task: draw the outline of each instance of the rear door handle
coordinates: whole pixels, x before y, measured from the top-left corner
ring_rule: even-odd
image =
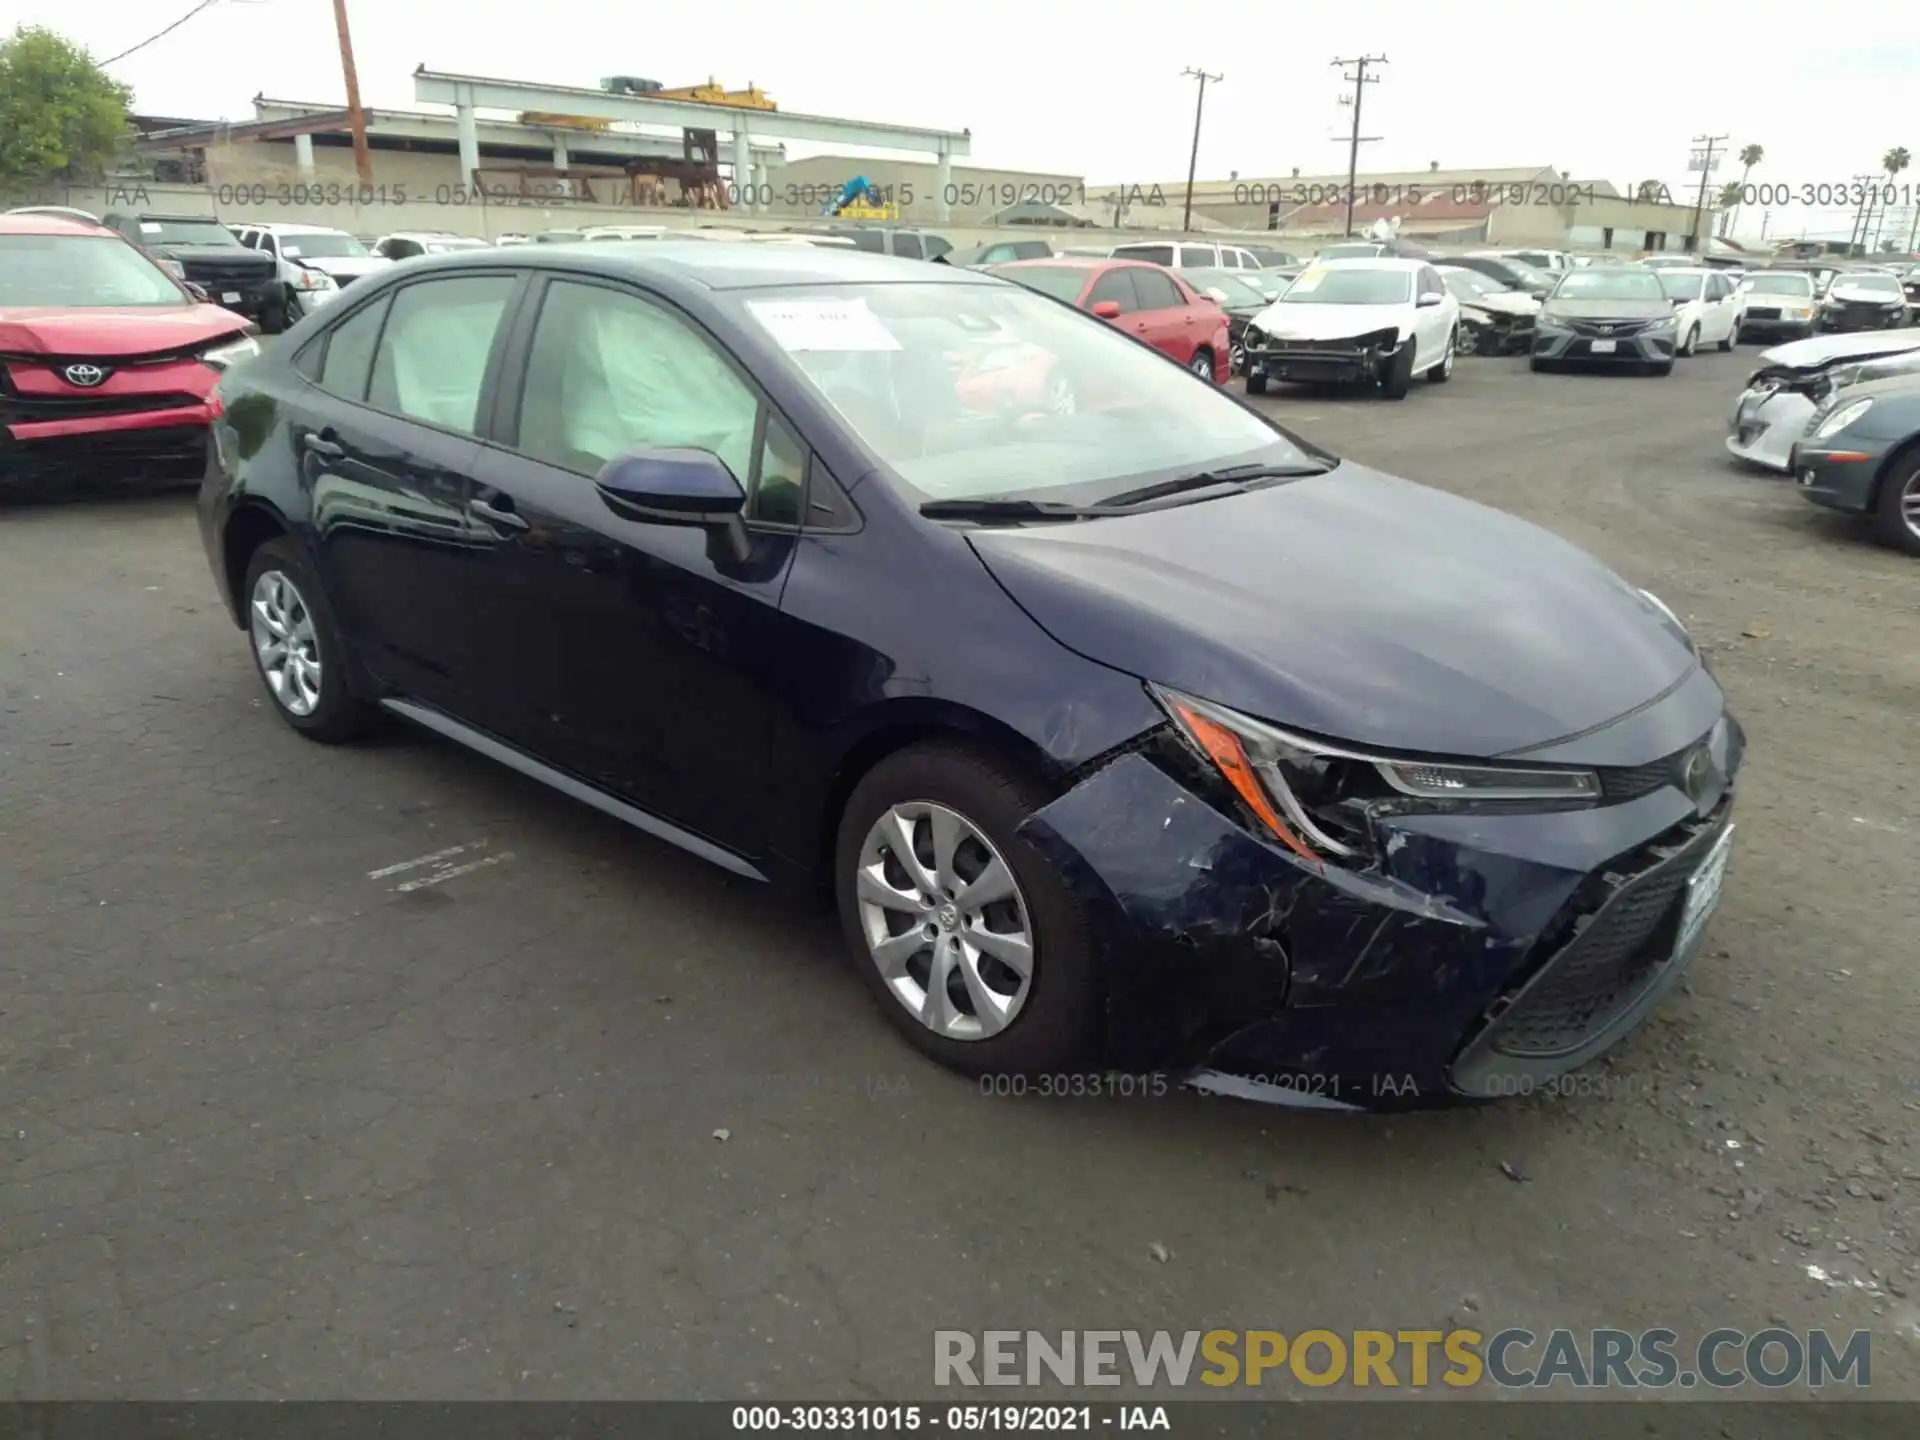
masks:
[[[303,446],[312,453],[329,458],[342,458],[345,453],[344,448],[339,444],[318,434],[308,433],[303,438]]]
[[[471,501],[469,507],[471,512],[499,528],[512,531],[527,531],[530,527],[529,522],[513,510],[511,499],[503,494],[490,498],[476,498]]]

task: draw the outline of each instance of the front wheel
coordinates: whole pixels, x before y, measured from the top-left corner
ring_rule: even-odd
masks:
[[[1426,377],[1430,383],[1444,383],[1450,379],[1453,371],[1458,336],[1458,332],[1454,332],[1448,337],[1443,355],[1440,361],[1428,370]]]
[[[1413,341],[1409,339],[1395,353],[1389,361],[1387,372],[1380,381],[1380,388],[1386,398],[1396,400],[1404,399],[1409,392],[1413,375],[1414,349]]]
[[[1266,375],[1262,373],[1253,374],[1249,373],[1245,379],[1246,391],[1249,395],[1258,396],[1266,393],[1268,384]]]
[[[1530,358],[1530,369],[1536,373],[1547,373],[1550,369],[1550,363],[1546,360],[1535,356]]]
[[[1739,333],[1739,328],[1737,324],[1732,328],[1730,328],[1726,335],[1718,344],[1718,350],[1723,353],[1731,353],[1735,348]]]
[[[1044,789],[994,752],[948,741],[905,749],[880,762],[856,787],[842,817],[836,845],[835,884],[844,933],[853,962],[888,1018],[917,1048],[948,1067],[973,1075],[1068,1071],[1090,1057],[1098,1012],[1093,922],[1058,870],[1018,834],[1019,825],[1049,799]]]
[[[1195,374],[1211,383],[1214,379],[1214,359],[1211,351],[1203,347],[1196,351],[1190,362],[1189,368]]]
[[[1479,353],[1482,348],[1478,328],[1472,325],[1465,325],[1460,328],[1456,338],[1457,354],[1464,356],[1471,356]]]
[[[1698,330],[1690,327],[1685,334],[1675,353],[1680,357],[1690,357],[1695,353],[1698,337]]]
[[[1920,458],[1909,456],[1901,468],[1888,474],[1882,482],[1874,519],[1875,535],[1882,543],[1911,555],[1920,555]]]

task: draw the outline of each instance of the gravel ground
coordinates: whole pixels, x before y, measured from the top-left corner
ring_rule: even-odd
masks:
[[[1583,544],[1679,609],[1709,651],[1751,736],[1739,836],[1723,904],[1691,982],[1570,1096],[1398,1119],[1300,1115],[1204,1099],[999,1100],[922,1062],[893,1037],[839,958],[831,925],[446,745],[403,730],[347,751],[305,744],[267,712],[240,639],[218,610],[185,497],[10,510],[0,523],[0,1203],[0,1397],[924,1398],[935,1328],[1629,1328],[1871,1328],[1875,1395],[1920,1397],[1920,1157],[1914,1145],[1920,800],[1905,752],[1920,675],[1914,565],[1721,454],[1724,416],[1751,356],[1702,355],[1665,380],[1528,374],[1522,361],[1476,360],[1398,405],[1283,394],[1261,402],[1342,453],[1521,513]]]

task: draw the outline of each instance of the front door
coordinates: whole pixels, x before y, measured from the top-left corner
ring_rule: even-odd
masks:
[[[1164,353],[1184,365],[1190,361],[1197,346],[1204,342],[1198,307],[1189,304],[1169,275],[1157,269],[1135,268],[1131,273],[1142,309],[1133,319],[1142,326],[1141,335]]]
[[[417,282],[354,310],[324,334],[312,359],[303,353],[299,368],[315,388],[289,405],[289,418],[309,495],[318,563],[344,628],[373,676],[394,690],[440,705],[456,704],[465,682],[463,659],[468,621],[461,602],[476,535],[468,509],[471,468],[479,448],[475,436],[491,351],[517,282],[509,274],[491,274]]]
[[[799,440],[709,335],[662,301],[610,282],[552,279],[523,330],[499,423],[500,447],[485,450],[475,472],[477,512],[490,531],[474,590],[476,659],[488,682],[471,719],[544,760],[722,845],[753,851],[762,840],[754,800],[764,783],[770,714],[764,686],[777,667],[777,608],[799,532],[807,457]],[[611,509],[593,481],[607,460],[654,446],[696,447],[720,456],[748,492],[743,530],[641,522]]]

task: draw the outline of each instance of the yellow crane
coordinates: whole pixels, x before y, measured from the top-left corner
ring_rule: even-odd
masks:
[[[743,90],[726,90],[711,75],[705,84],[652,92],[653,98],[685,101],[766,111],[777,111],[777,104],[756,86],[751,83]]]

